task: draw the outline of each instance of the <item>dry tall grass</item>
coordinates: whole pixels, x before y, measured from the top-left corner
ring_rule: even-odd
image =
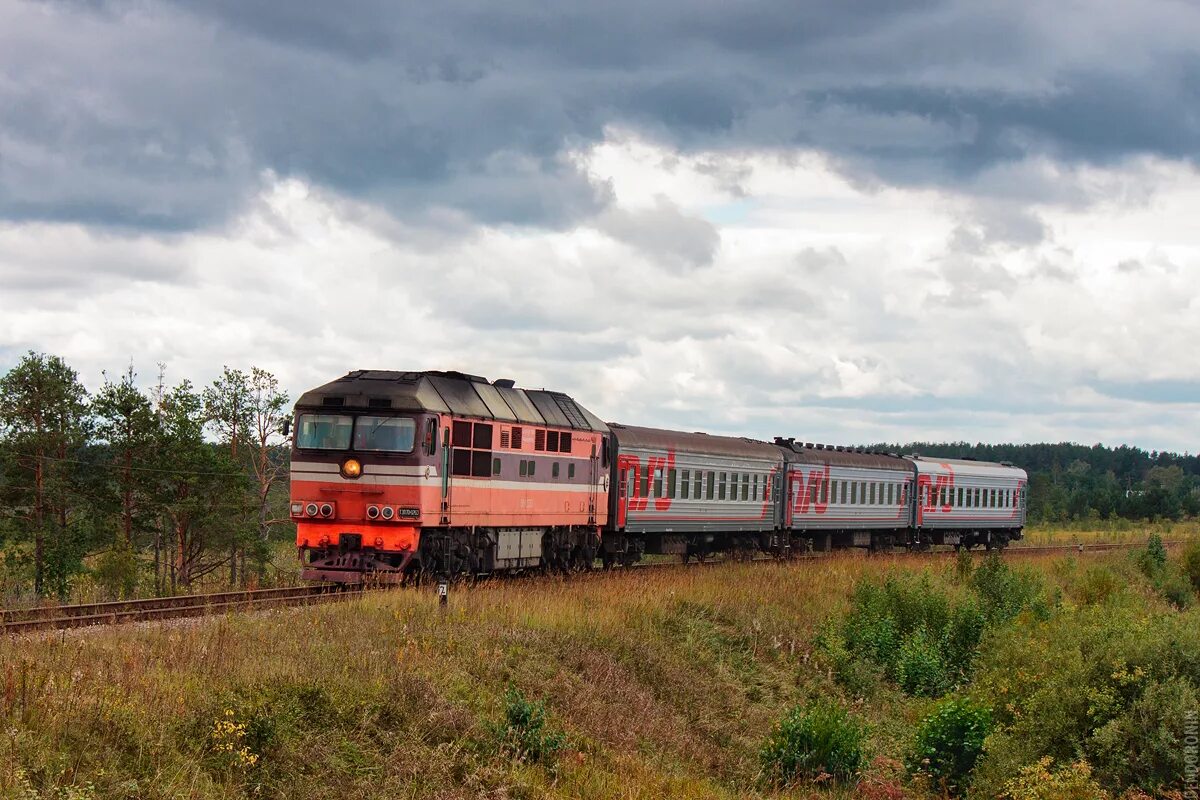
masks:
[[[736,797],[770,795],[758,780],[758,751],[770,727],[796,702],[838,692],[813,648],[813,637],[829,615],[844,608],[854,583],[894,568],[929,570],[938,582],[953,583],[953,560],[919,561],[853,554],[786,564],[735,564],[674,570],[631,570],[560,580],[542,578],[453,588],[449,610],[442,611],[429,590],[380,593],[339,604],[192,621],[139,625],[0,641],[0,797],[236,798],[559,797],[583,798]],[[913,727],[930,703],[885,689],[857,711],[870,721],[873,765],[858,790],[838,789],[823,796],[897,796],[896,765]],[[567,734],[567,750],[551,765],[523,763],[497,744],[505,690],[512,685],[531,698],[546,697],[551,725]]]

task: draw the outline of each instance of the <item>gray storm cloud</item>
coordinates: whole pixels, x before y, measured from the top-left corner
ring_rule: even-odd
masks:
[[[29,348],[62,354],[90,381],[133,360],[146,375],[162,360],[173,378],[210,379],[222,364],[269,367],[295,392],[353,368],[457,368],[570,391],[611,418],[698,430],[843,442],[941,438],[1102,440],[1188,449],[1200,418],[1195,343],[1200,336],[1200,244],[1193,218],[1200,191],[1200,8],[1184,3],[952,1],[549,3],[211,0],[75,0],[0,3],[0,373]]]
[[[442,206],[483,222],[563,227],[602,211],[611,200],[604,188],[561,157],[566,151],[600,140],[607,125],[620,124],[679,149],[814,148],[835,155],[847,171],[899,184],[967,186],[990,167],[1041,155],[1065,162],[1108,163],[1141,153],[1195,161],[1200,150],[1200,54],[1200,9],[1171,3],[1022,6],[999,2],[699,3],[688,2],[569,4],[455,2],[428,4],[288,2],[104,2],[6,3],[0,18],[0,216],[163,229],[192,229],[225,221],[260,188],[264,173],[306,179],[409,217]]]

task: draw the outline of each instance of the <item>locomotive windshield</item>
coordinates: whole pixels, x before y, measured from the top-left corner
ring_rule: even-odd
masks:
[[[414,446],[416,425],[412,418],[394,417],[362,416],[357,418],[353,439],[355,450],[402,452],[411,452]]]
[[[411,418],[398,417],[366,416],[355,417],[347,415],[304,413],[299,415],[296,427],[296,446],[300,449],[349,450],[353,441],[353,450],[368,451],[399,452],[408,453],[414,449],[416,424]]]
[[[315,414],[301,414],[297,420],[296,433],[296,447],[303,449],[317,449],[344,450],[350,447],[353,418],[347,415]]]

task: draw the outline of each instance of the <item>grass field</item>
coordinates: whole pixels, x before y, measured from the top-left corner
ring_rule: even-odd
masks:
[[[703,568],[624,571],[565,580],[536,579],[454,588],[448,610],[439,609],[432,591],[392,591],[333,605],[208,619],[122,627],[1,641],[0,798],[123,798],[688,797],[807,796],[818,790],[809,782],[778,790],[764,782],[760,753],[767,735],[790,707],[821,698],[836,698],[869,725],[866,764],[857,782],[820,788],[821,796],[878,798],[922,795],[901,766],[918,723],[937,701],[908,695],[882,677],[867,690],[848,689],[818,635],[849,610],[855,586],[896,573],[921,573],[952,601],[965,596],[960,563],[852,555],[785,564],[729,564]],[[1200,627],[1195,610],[1177,612],[1138,577],[1129,554],[1040,557],[1013,553],[1005,558],[1060,599],[1052,614],[1081,613],[1092,602],[1078,592],[1097,568],[1115,575],[1111,593],[1140,611]],[[514,732],[513,706],[533,714],[534,723]],[[530,731],[550,754],[537,758],[525,737]],[[539,698],[545,701],[545,727],[537,726]]]
[[[1141,543],[1151,532],[1156,533],[1168,540],[1179,540],[1200,536],[1200,521],[1194,520],[1179,522],[1142,523],[1121,519],[1105,521],[1083,521],[1072,523],[1038,524],[1031,525],[1025,529],[1023,539],[1011,546],[1032,546],[1109,543]]]

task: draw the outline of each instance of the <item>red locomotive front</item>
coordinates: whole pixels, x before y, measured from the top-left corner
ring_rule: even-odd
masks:
[[[596,555],[607,513],[608,427],[564,394],[515,388],[510,381],[489,381],[460,373],[358,371],[304,394],[297,403],[291,469],[291,513],[297,524],[297,545],[305,561],[304,579],[342,582],[399,581],[419,570],[440,575],[473,574],[538,566],[589,568]]]

